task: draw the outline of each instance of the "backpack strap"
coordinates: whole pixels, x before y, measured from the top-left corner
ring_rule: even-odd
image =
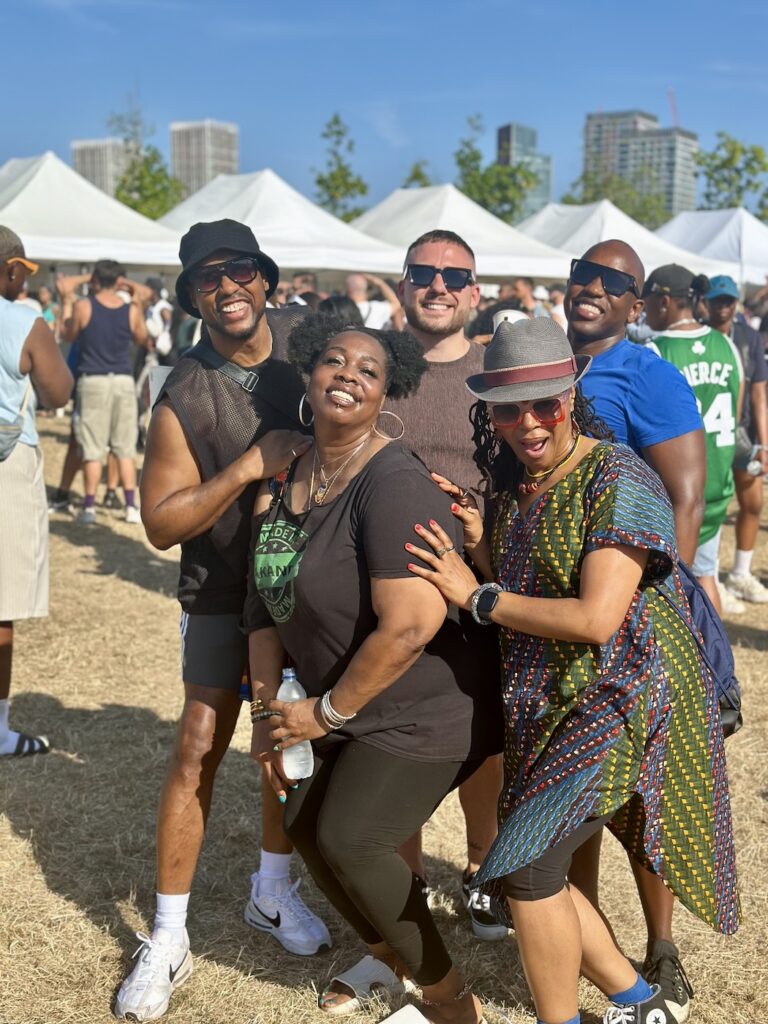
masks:
[[[250,393],[254,390],[259,380],[259,375],[253,371],[248,371],[223,357],[211,346],[207,339],[203,338],[200,342],[186,353],[186,357],[195,359],[206,364],[236,382],[246,391]]]

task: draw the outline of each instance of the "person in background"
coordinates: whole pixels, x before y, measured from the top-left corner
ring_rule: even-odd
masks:
[[[654,269],[642,291],[647,323],[657,333],[647,347],[677,368],[693,389],[703,422],[706,445],[706,482],[704,491],[705,509],[694,559],[690,566],[720,615],[722,611],[718,582],[719,547],[722,527],[730,500],[734,493],[733,463],[736,443],[736,428],[740,418],[743,393],[743,369],[740,356],[731,339],[696,320],[693,314],[694,304],[709,288],[709,279],[674,263]]]
[[[174,345],[171,324],[173,316],[173,306],[168,297],[168,292],[162,279],[158,277],[151,277],[146,280],[145,284],[149,292],[145,310],[145,319],[148,335],[152,342],[152,348],[157,354],[160,365],[175,365],[175,358],[173,354]]]
[[[37,296],[37,293],[30,293],[29,284],[26,280],[23,284],[22,289],[16,301],[18,305],[23,305],[30,309],[38,315],[42,317],[42,305]]]
[[[27,259],[22,241],[10,228],[0,225],[0,425],[6,430],[21,417],[21,431],[12,450],[5,449],[0,464],[0,679],[0,757],[28,756],[49,751],[51,745],[45,736],[29,735],[9,728],[9,695],[11,686],[15,622],[47,616],[49,595],[48,522],[42,454],[35,422],[35,410],[38,399],[53,409],[67,403],[73,382],[49,325],[32,310],[15,302],[25,284],[27,275],[37,273],[38,266]]]
[[[519,313],[521,317],[529,317],[529,314],[522,312],[521,305],[517,299],[511,298],[504,300],[498,301],[484,308],[469,324],[466,331],[467,336],[476,344],[485,345],[489,343],[495,330],[495,319],[498,314],[504,312]],[[511,317],[513,323],[515,318]]]
[[[402,330],[404,320],[402,308],[396,292],[380,277],[364,273],[357,273],[346,276],[346,295],[358,306],[364,325],[373,329],[391,328]],[[369,288],[378,289],[384,299],[369,299]]]
[[[41,285],[38,290],[38,297],[41,307],[43,318],[56,336],[58,328],[59,308],[58,304],[54,300],[53,293],[49,287],[45,285]]]
[[[331,294],[320,302],[316,311],[330,315],[335,315],[343,319],[346,324],[363,326],[363,319],[357,304],[351,299],[345,295],[337,294]]]
[[[540,299],[534,295],[534,282],[532,278],[528,277],[518,277],[513,281],[512,288],[512,294],[521,304],[522,310],[533,317],[548,317],[548,311]]]
[[[760,519],[764,500],[764,479],[768,469],[768,371],[762,337],[736,312],[739,292],[735,281],[728,275],[712,277],[706,296],[709,326],[732,340],[740,355],[744,373],[744,390],[741,416],[737,430],[740,440],[733,466],[734,483],[739,509],[735,525],[736,547],[733,568],[724,581],[724,588],[737,599],[757,603],[768,603],[768,590],[751,571],[752,558],[759,534]]]
[[[560,326],[567,331],[567,321],[564,309],[564,302],[566,291],[566,286],[557,282],[555,282],[549,285],[549,297],[551,305],[549,312],[550,316]]]
[[[317,276],[313,272],[305,271],[300,271],[293,274],[291,284],[293,294],[300,296],[304,291],[318,292],[318,287]]]
[[[596,415],[608,428],[617,442],[628,445],[657,472],[672,503],[677,547],[680,557],[689,564],[694,561],[704,512],[704,492],[706,476],[706,446],[701,418],[691,386],[675,368],[648,349],[627,340],[626,333],[641,315],[644,268],[636,252],[624,241],[610,240],[596,244],[572,264],[564,303],[572,348],[577,355],[592,356],[592,364],[581,385],[585,397],[593,403]],[[677,1020],[687,1017],[691,992],[672,933],[674,898],[659,878],[634,860],[630,861],[640,895],[647,928],[647,945],[642,974],[661,986],[668,1003],[676,1007]],[[601,838],[599,833],[585,843],[575,856],[570,877],[595,906],[599,905],[599,869]]]

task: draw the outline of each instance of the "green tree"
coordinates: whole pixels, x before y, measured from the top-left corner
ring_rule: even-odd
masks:
[[[718,131],[717,144],[712,151],[698,151],[695,159],[705,183],[701,208],[708,209],[728,208],[743,205],[748,198],[754,196],[758,201],[758,215],[768,220],[768,158],[762,146],[745,144],[723,131]]]
[[[122,138],[128,154],[128,164],[116,187],[115,197],[129,207],[152,219],[158,219],[179,203],[184,195],[183,183],[171,176],[161,154],[155,146],[148,144],[147,139],[155,131],[144,119],[141,109],[135,101],[129,100],[126,111],[111,114],[107,123],[110,131]]]
[[[345,221],[350,221],[364,213],[364,207],[350,205],[354,198],[368,194],[368,185],[360,176],[354,173],[348,159],[354,150],[354,142],[349,136],[349,128],[337,113],[330,118],[320,136],[328,145],[324,171],[314,171],[315,177],[316,194],[319,204],[336,216]]]
[[[593,172],[583,174],[571,187],[572,191],[562,197],[561,203],[570,204],[585,204],[607,199],[632,218],[653,231],[667,221],[670,215],[666,209],[663,195],[657,191],[655,178],[651,172],[646,172],[632,179],[628,179],[617,175]]]
[[[459,141],[459,147],[454,155],[457,171],[456,185],[466,195],[493,214],[508,223],[512,223],[521,217],[526,194],[538,184],[538,175],[525,164],[521,162],[509,165],[493,163],[484,166],[482,153],[478,144],[484,130],[482,115],[476,114],[468,117],[468,135]]]
[[[422,159],[414,162],[401,187],[406,188],[419,188],[432,186],[433,182],[426,170],[428,166],[428,161]]]

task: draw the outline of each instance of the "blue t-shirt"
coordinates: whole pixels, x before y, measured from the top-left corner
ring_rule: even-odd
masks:
[[[615,441],[629,445],[637,454],[649,447],[703,427],[693,390],[680,371],[648,348],[624,339],[605,352],[594,356],[590,368],[580,382],[584,395],[593,401],[595,412],[615,434]]]

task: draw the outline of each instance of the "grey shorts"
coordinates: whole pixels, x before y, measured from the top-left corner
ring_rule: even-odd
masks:
[[[248,647],[247,637],[240,631],[240,614],[196,615],[182,611],[180,622],[182,681],[186,683],[237,692],[247,667]]]
[[[134,381],[130,375],[108,374],[104,375],[83,375],[77,380],[75,404],[77,418],[73,420],[73,428],[77,442],[81,446],[84,461],[104,461],[109,450],[118,458],[133,458],[136,453],[136,444],[138,433],[138,410]]]

